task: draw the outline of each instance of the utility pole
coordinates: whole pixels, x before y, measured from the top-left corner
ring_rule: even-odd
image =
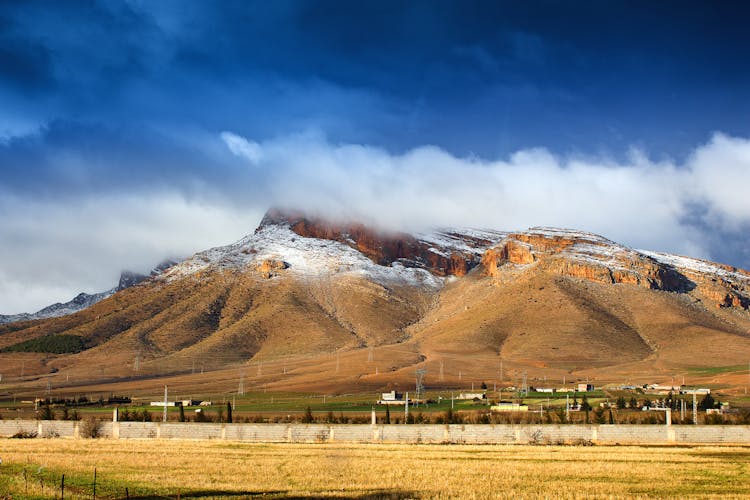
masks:
[[[373,348],[371,345],[368,349],[368,362],[373,362],[374,359]]]
[[[682,424],[684,421],[685,403],[684,399],[680,399],[680,418]]]
[[[444,362],[442,359],[440,362],[440,368],[439,377],[441,382],[444,381]]]
[[[245,394],[244,377],[244,371],[240,369],[240,377],[238,389],[238,394],[243,395]]]
[[[566,393],[566,422],[570,421],[569,420],[570,405],[569,404],[569,394]]]
[[[405,399],[405,412],[404,423],[406,424],[408,419],[409,409],[409,394],[410,393],[406,392]]]
[[[168,394],[168,388],[166,384],[164,387],[164,399],[163,416],[162,420],[163,422],[167,422],[167,414]]]
[[[693,391],[693,425],[698,425],[698,403],[696,402],[695,395],[695,391]]]

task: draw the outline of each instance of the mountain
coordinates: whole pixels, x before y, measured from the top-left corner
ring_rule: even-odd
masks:
[[[0,315],[0,324],[43,319],[54,318],[71,314],[87,308],[111,296],[117,292],[136,285],[148,278],[150,276],[156,276],[168,268],[177,263],[177,261],[171,260],[165,260],[158,265],[151,271],[150,275],[144,275],[129,271],[123,271],[117,285],[111,289],[106,291],[93,294],[81,293],[69,301],[64,303],[56,303],[46,307],[34,313],[23,313],[11,315]]]
[[[525,373],[530,381],[587,379],[602,382],[667,381],[674,377],[737,388],[746,382],[750,345],[750,274],[745,270],[691,258],[628,248],[600,236],[575,230],[539,228],[516,232],[464,229],[449,229],[417,234],[386,232],[357,223],[314,217],[300,212],[270,210],[254,232],[231,245],[206,250],[74,314],[58,318],[0,326],[0,351],[43,336],[76,335],[84,350],[70,354],[24,353],[25,373],[60,384],[122,383],[127,388],[156,386],[162,376],[188,391],[235,391],[240,379],[250,386],[289,390],[342,391],[413,387],[415,368],[428,369],[428,385],[457,388],[488,381],[517,385]],[[20,367],[17,353],[0,352],[0,365]]]

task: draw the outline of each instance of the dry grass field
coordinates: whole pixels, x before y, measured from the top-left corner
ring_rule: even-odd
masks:
[[[92,498],[93,470],[97,469],[97,498],[122,498],[134,498],[248,498],[261,495],[271,498],[539,498],[575,498],[672,497],[677,498],[750,497],[750,449],[733,447],[599,447],[515,446],[339,445],[246,444],[200,441],[22,440],[0,440],[0,498],[60,498],[61,474],[66,476],[65,498]]]

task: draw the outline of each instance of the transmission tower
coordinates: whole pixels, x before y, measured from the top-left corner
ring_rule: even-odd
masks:
[[[238,390],[238,394],[240,395],[244,395],[245,393],[244,378],[244,371],[240,369],[240,376]]]
[[[368,350],[368,362],[373,362],[374,358],[373,352],[373,348],[371,345]]]
[[[440,367],[439,378],[441,382],[444,381],[444,362],[442,359],[440,362]]]
[[[424,387],[423,383],[424,377],[428,370],[422,368],[415,370],[416,378],[416,400],[418,401],[424,391]]]
[[[527,372],[524,370],[522,376],[522,384],[521,391],[525,397],[526,396],[528,395],[527,375]]]
[[[139,350],[136,354],[135,360],[134,363],[134,371],[137,372],[139,371],[140,365],[140,360],[141,354]]]
[[[336,355],[336,361],[335,372],[338,373],[339,373],[340,363],[340,354],[337,350]]]

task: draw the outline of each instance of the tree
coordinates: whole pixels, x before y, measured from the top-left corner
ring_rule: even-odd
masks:
[[[617,408],[621,410],[626,408],[627,403],[626,402],[625,398],[622,396],[621,396],[617,398],[616,403]]]
[[[594,410],[595,422],[595,423],[600,424],[604,424],[605,422],[604,409],[603,407],[599,407]]]
[[[483,390],[487,390],[487,384],[483,381],[481,384],[481,389]]]
[[[181,422],[185,422],[185,414],[183,405],[180,405],[179,408],[179,421]]]
[[[612,410],[613,409],[609,408],[609,424],[613,424],[615,423],[614,420]]]
[[[592,408],[588,402],[588,400],[586,394],[584,394],[582,398],[581,407],[581,411],[582,409],[585,413],[585,423],[589,424],[589,413]]]
[[[38,420],[54,420],[55,416],[53,411],[47,401],[45,401],[42,407],[38,410],[37,415]]]
[[[232,411],[233,411],[231,403],[228,400],[227,405],[227,411],[226,409],[227,415],[227,423],[232,423],[233,421],[233,416]]]
[[[699,403],[698,405],[698,409],[703,410],[711,409],[715,407],[715,401],[713,397],[712,397],[710,393],[707,393]]]
[[[314,417],[311,410],[311,407],[308,405],[306,408],[302,418],[302,422],[305,423],[313,423],[314,421]]]
[[[390,424],[390,415],[389,406],[391,405],[386,405],[385,422],[385,424]]]
[[[632,396],[629,402],[629,406],[631,409],[635,409],[638,408],[638,402],[636,398]]]

